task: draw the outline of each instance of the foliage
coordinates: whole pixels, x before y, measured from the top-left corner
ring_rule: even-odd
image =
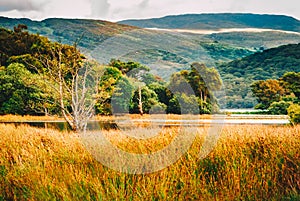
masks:
[[[300,74],[293,72],[286,72],[282,77],[277,80],[267,80],[265,81],[261,80],[255,82],[251,84],[253,94],[256,96],[258,103],[256,106],[257,109],[268,109],[269,113],[274,114],[287,114],[289,106],[295,103],[295,104],[299,103],[299,99],[298,95],[300,85],[299,84]]]
[[[96,113],[101,114],[108,115],[113,113],[138,113],[137,104],[138,106],[136,86],[137,81],[138,82],[155,83],[157,80],[147,72],[150,70],[146,67],[136,62],[128,61],[130,62],[125,62],[118,60],[112,59],[106,68],[104,73],[101,77],[99,85],[99,99],[96,105]],[[152,105],[158,103],[156,93],[148,88],[149,87],[144,87],[142,91],[143,95],[143,100],[145,112],[148,113]]]
[[[279,80],[284,83],[281,84],[290,92],[288,93],[293,93],[296,97],[296,98],[300,99],[300,72],[296,73],[297,72],[286,72]]]
[[[188,106],[194,103],[200,107],[202,113],[210,113],[213,102],[212,91],[217,89],[221,84],[220,77],[216,70],[196,63],[192,64],[190,71],[183,71],[178,74],[183,75],[188,81],[190,88],[196,96],[190,97],[181,94],[174,96],[176,94],[167,89],[171,87],[179,89],[188,89],[184,86],[178,85],[178,81],[175,74],[169,86],[160,78],[149,73],[149,68],[137,62],[112,59],[107,67],[103,68],[92,62],[86,62],[85,56],[81,54],[76,45],[72,46],[50,41],[46,38],[34,34],[30,34],[24,30],[27,26],[19,25],[14,31],[2,30],[5,33],[2,45],[9,42],[12,47],[16,46],[20,50],[3,49],[3,62],[10,66],[4,66],[1,71],[1,89],[6,96],[1,97],[1,113],[6,114],[58,114],[62,115],[74,130],[80,127],[79,122],[84,121],[84,116],[90,116],[93,103],[92,99],[96,99],[95,109],[97,114],[109,115],[113,112],[122,113],[129,111],[131,113],[141,112],[141,108],[145,113],[154,112],[163,112],[160,110],[165,110],[169,113],[177,113],[182,110],[177,102],[179,101]],[[195,113],[195,110],[190,109],[183,112]],[[141,87],[141,95],[137,89]],[[96,89],[91,84],[97,84]],[[77,121],[79,117],[82,121]],[[90,90],[95,89],[94,93]],[[93,79],[99,79],[99,81]]]
[[[40,36],[34,34],[30,34],[26,31],[27,27],[26,25],[19,25],[16,27],[14,27],[14,31],[9,30],[2,28],[0,28],[0,38],[1,36],[0,45],[0,66],[7,66],[9,63],[9,59],[13,56],[29,54],[42,53],[38,51],[40,47],[43,46],[46,41],[46,39]],[[10,63],[15,61],[11,60]]]
[[[235,71],[240,73],[240,77],[246,77],[253,80],[262,80],[270,78],[274,78],[277,79],[287,72],[292,71],[298,72],[296,71],[299,69],[300,57],[300,43],[298,44],[294,44],[286,45],[275,48],[273,48],[259,52],[241,59],[236,60],[223,65],[219,66],[219,70],[223,73],[232,73],[231,70],[234,69]]]
[[[117,84],[112,95],[111,100],[112,111],[110,111],[114,114],[125,113],[129,113],[131,106],[132,108],[131,99],[132,95],[133,97],[134,91],[134,87],[130,80],[130,79],[125,76],[123,76],[123,77],[119,79]]]
[[[118,69],[123,73],[121,74],[128,74],[128,76],[134,76],[131,74],[137,72],[133,70],[139,69],[138,70],[138,73],[141,73],[142,70],[147,71],[151,70],[148,67],[144,66],[139,63],[131,61],[127,62],[122,61],[114,59],[112,59],[108,65],[114,67]]]
[[[204,64],[196,63],[191,64],[191,70],[184,70],[179,72],[172,75],[168,88],[170,89],[172,93],[176,94],[177,97],[181,97],[182,103],[178,103],[173,98],[172,102],[172,109],[177,113],[184,108],[179,108],[175,109],[174,107],[181,105],[187,107],[193,103],[198,105],[200,113],[212,113],[212,107],[217,107],[213,91],[220,90],[222,86],[222,82],[220,76],[215,68],[207,68]],[[194,113],[197,111],[188,111]]]
[[[189,68],[191,61],[200,61],[204,63],[208,66],[216,66],[220,72],[224,81],[224,86],[228,85],[228,94],[226,98],[229,104],[222,107],[253,107],[256,103],[250,91],[250,83],[256,79],[276,79],[282,75],[285,71],[296,71],[298,61],[290,57],[280,56],[268,68],[264,68],[265,64],[256,66],[257,64],[263,62],[259,59],[254,59],[254,69],[247,69],[246,75],[242,74],[246,71],[238,66],[223,67],[222,63],[247,56],[253,52],[260,52],[265,49],[291,43],[299,43],[300,36],[292,33],[287,33],[275,31],[257,33],[245,32],[216,33],[204,35],[199,34],[159,32],[151,30],[146,30],[126,25],[97,20],[71,19],[47,19],[40,22],[27,19],[12,19],[0,17],[0,26],[12,29],[20,24],[26,24],[28,29],[29,33],[38,33],[33,35],[25,34],[25,26],[21,26],[24,37],[26,36],[28,40],[28,44],[24,45],[25,40],[19,40],[21,44],[15,45],[5,45],[1,46],[0,51],[9,48],[18,51],[18,47],[27,49],[31,48],[30,56],[33,52],[41,52],[46,51],[42,48],[47,41],[37,34],[40,34],[54,41],[66,44],[73,45],[75,41],[81,51],[89,53],[101,63],[109,63],[111,58],[117,58],[126,61],[135,61],[151,68],[151,73],[158,75],[167,81],[173,73]],[[235,25],[254,23],[254,27],[260,27],[268,25],[272,27],[274,25],[278,29],[283,27],[287,24],[298,24],[292,18],[281,16],[267,16],[239,14],[242,19]],[[1,64],[10,57],[10,63],[34,63],[34,57],[23,56],[14,58],[7,55],[1,54]],[[7,39],[7,35],[10,41],[0,40],[0,44],[4,42],[9,44],[17,38],[17,36],[12,37],[8,30],[2,30],[0,35],[1,39]],[[272,23],[262,24],[247,20],[261,18],[266,20],[270,18],[275,18],[283,21],[276,25],[277,21],[272,21]],[[219,19],[224,18],[235,21],[234,15],[228,14],[222,14]],[[243,78],[246,86],[235,85],[235,79]],[[202,17],[215,21],[215,15],[203,15]],[[189,17],[179,16],[184,18],[184,20],[192,20],[199,17],[193,15]],[[208,26],[220,26],[227,24],[223,20],[221,24],[211,24]],[[287,29],[291,30],[296,27],[287,26]],[[190,21],[183,24],[185,25],[191,25]],[[233,81],[228,75],[234,75]],[[235,93],[235,90],[241,91],[241,93]],[[40,66],[38,62],[33,65]],[[177,21],[171,23],[176,25]],[[272,60],[273,56],[267,59]],[[201,24],[205,27],[207,24]],[[35,42],[31,44],[32,39]],[[150,84],[149,80],[146,85]],[[28,69],[32,71],[35,69]]]
[[[111,98],[115,89],[115,87],[122,76],[122,75],[121,71],[114,67],[107,67],[102,75],[99,83],[99,87],[98,91],[99,91],[98,95],[98,100],[95,106],[96,112],[96,114],[102,114],[106,115],[111,114],[111,108],[110,101],[111,103]]]
[[[256,104],[251,95],[250,90],[253,86],[251,87],[252,82],[259,80],[276,79],[282,78],[282,83],[285,80],[290,83],[289,87],[285,87],[290,91],[294,90],[297,93],[295,90],[299,90],[299,75],[296,73],[292,73],[283,78],[285,73],[288,72],[298,72],[300,67],[299,68],[300,58],[299,56],[300,52],[300,44],[292,44],[270,49],[260,52],[254,54],[241,59],[238,59],[228,63],[218,66],[218,69],[223,78],[225,87],[228,93],[227,98],[228,96],[229,101],[234,95],[241,97],[239,99],[244,101],[243,107],[250,106]],[[227,106],[232,108],[236,107],[240,104],[237,101],[231,103],[230,100]],[[263,108],[267,108],[269,105],[265,102]],[[232,76],[227,75],[232,73]],[[288,83],[283,84],[288,86]],[[247,102],[251,103],[248,106]],[[258,94],[252,94],[255,96]]]
[[[285,94],[285,90],[284,89],[280,84],[278,80],[269,80],[271,79],[264,81],[257,81],[252,84],[251,87],[253,93],[257,98],[260,105],[255,108],[258,109],[267,109],[271,104],[271,103],[276,101],[276,102],[281,100],[281,97]]]
[[[175,109],[176,102],[172,93],[166,89],[169,85],[163,82],[161,78],[150,74],[157,72],[164,77],[167,77],[174,72],[184,69],[189,69],[189,60],[199,60],[199,54],[205,53],[201,60],[211,65],[211,61],[217,61],[219,62],[249,54],[250,52],[240,47],[223,43],[222,40],[210,40],[189,35],[184,37],[183,44],[175,42],[182,39],[180,39],[168,34],[154,33],[148,30],[142,33],[138,32],[130,37],[126,37],[122,40],[126,46],[132,44],[135,51],[137,45],[144,46],[151,43],[150,48],[131,52],[128,58],[136,58],[131,55],[139,55],[142,51],[145,55],[142,58],[146,59],[145,63],[151,63],[151,68],[146,67],[143,63],[113,59],[108,64],[108,66],[117,68],[121,73],[121,77],[135,77],[158,95],[158,102],[167,105],[167,112],[178,112],[179,108]],[[57,64],[58,62],[58,54],[54,52],[61,48],[61,61],[65,67],[75,65],[74,60],[78,59],[78,66],[82,65],[83,58],[77,48],[59,43],[50,42],[48,39],[37,34],[31,34],[25,29],[34,30],[29,26],[19,25],[12,31],[1,28],[1,59],[1,64],[7,66],[11,63],[21,63],[33,74],[41,74],[45,75],[50,73],[49,68],[45,64],[50,61]],[[273,59],[274,55],[279,58],[272,63],[287,63],[287,59],[293,61],[292,63],[279,69],[269,68],[262,66],[252,69],[243,69],[243,65],[238,62],[246,60],[244,59],[230,63],[239,65],[226,68],[223,65],[217,66],[221,73],[226,89],[227,96],[220,103],[221,107],[238,108],[253,107],[256,103],[256,99],[251,95],[250,85],[256,75],[264,78],[277,77],[269,73],[285,72],[289,67],[294,68],[298,68],[297,63],[297,45],[289,45],[272,50],[267,50],[261,53],[257,53],[248,58],[254,61],[256,66],[263,58],[267,59],[263,62],[268,62]],[[47,27],[62,27],[63,23],[67,23],[66,26],[74,27],[74,23],[79,22],[88,27],[90,33],[96,34],[92,28],[94,23],[103,27],[100,34],[105,34],[109,32],[106,39],[116,34],[131,28],[124,25],[120,26],[120,30],[108,30],[109,26],[119,27],[113,23],[95,22],[91,20],[73,20],[50,19],[45,21],[45,25],[38,25],[40,22],[33,22],[25,21],[32,26],[44,26],[43,29]],[[215,102],[214,97],[210,97],[211,91],[206,90],[211,86],[203,86],[203,82],[216,83],[220,85],[218,78],[211,81],[199,80],[197,73],[199,70],[192,70],[195,66],[191,65],[192,73],[187,72],[186,78],[193,89],[196,96],[203,101],[197,101],[202,105],[200,110],[210,111],[210,105]],[[100,99],[96,106],[97,113],[102,114],[111,114],[111,97],[113,93],[114,87],[119,78],[115,77],[110,80],[103,81],[98,90]],[[51,92],[49,85],[46,93],[51,94],[55,97],[41,109],[50,113],[57,113],[57,108],[53,107],[58,96],[57,92]],[[298,87],[294,84],[288,88],[286,92],[297,96],[299,92],[295,91]],[[173,66],[165,71],[165,67],[155,63],[158,59],[164,62],[164,64]],[[70,39],[76,35],[78,38],[73,38],[73,42],[80,38],[78,32],[71,37],[72,34],[65,38],[70,44]],[[144,44],[137,43],[132,40],[136,37],[143,37]],[[165,88],[164,90],[150,88],[153,83]],[[204,73],[205,77],[208,78],[219,73],[215,72]],[[67,80],[71,81],[71,72],[64,75]],[[152,46],[159,39],[159,45],[168,47],[161,49],[158,45]],[[80,43],[86,37],[82,35],[82,39],[78,43],[78,47],[82,47]],[[65,101],[69,112],[72,106]],[[12,21],[8,20],[4,21],[11,25]],[[159,37],[171,39],[170,40],[163,40]],[[268,56],[261,56],[261,54],[271,54]],[[185,42],[191,39],[193,43]],[[173,47],[176,44],[182,48]],[[209,108],[202,108],[206,104]],[[213,60],[208,59],[210,54]],[[169,41],[167,45],[163,41]],[[134,86],[134,80],[130,83]],[[292,80],[297,80],[295,76]],[[103,82],[107,82],[106,87]],[[41,113],[40,109],[37,113]],[[268,76],[261,76],[264,74]],[[286,80],[291,79],[287,77]],[[264,105],[261,107],[268,107]]]
[[[266,110],[268,110],[270,114],[275,115],[287,115],[288,113],[288,109],[291,104],[291,102],[287,102],[282,100],[283,101],[276,102],[272,102],[268,109]]]
[[[153,90],[157,95],[158,99],[159,102],[163,104],[168,106],[170,101],[170,98],[171,100],[173,96],[171,91],[164,85],[166,84],[162,84],[159,82],[153,82],[148,85],[147,85],[149,89]]]
[[[0,89],[1,93],[0,102],[0,114],[17,114],[21,115],[28,114],[41,114],[45,105],[45,95],[42,90],[43,85],[40,79],[42,78],[38,75],[32,73],[26,69],[24,65],[16,63],[12,63],[6,68],[0,69]]]
[[[158,101],[158,97],[156,93],[152,90],[150,89],[146,86],[145,86],[141,88],[142,104],[143,102],[142,107],[144,113],[149,113],[152,107],[153,108],[155,106],[161,105]],[[130,112],[133,113],[139,113],[139,109],[138,104],[139,106],[138,95],[138,90],[136,90],[132,98],[132,103],[130,107]]]
[[[247,56],[254,53],[254,51],[250,51],[249,49],[241,48],[242,47],[237,47],[230,45],[218,42],[219,41],[214,41],[212,42],[200,42],[200,44],[204,49],[208,51],[209,55],[217,62],[221,62],[234,60],[239,58]]]
[[[214,68],[208,68],[202,64],[194,63],[191,67],[190,71],[185,70],[178,73],[173,74],[169,84],[163,83],[162,80],[150,74],[148,68],[136,62],[129,61],[128,62],[112,59],[101,78],[99,86],[99,98],[96,107],[96,113],[107,115],[114,113],[150,113],[148,112],[162,113],[163,109],[167,113],[172,113],[181,114],[181,112],[194,114],[195,113],[199,113],[198,109],[193,108],[193,104],[199,107],[201,113],[211,113],[215,103],[214,97],[212,95],[212,91],[217,90],[221,87],[222,83],[218,73]],[[139,100],[141,96],[141,101]]]
[[[287,110],[288,112],[288,114],[292,123],[297,124],[299,124],[300,122],[300,105],[298,104],[291,104]]]

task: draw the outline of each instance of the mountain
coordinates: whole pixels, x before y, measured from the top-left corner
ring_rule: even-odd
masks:
[[[248,32],[238,31],[221,33],[199,34],[184,32],[178,32],[170,30],[151,30],[139,28],[134,26],[99,20],[79,19],[70,19],[52,18],[39,21],[35,21],[28,19],[13,19],[4,17],[0,17],[0,26],[11,29],[19,24],[27,24],[29,32],[38,33],[49,38],[54,41],[58,41],[68,44],[74,44],[76,41],[81,51],[102,63],[107,63],[112,58],[131,60],[139,62],[152,68],[152,72],[166,79],[172,73],[182,69],[189,68],[189,63],[196,61],[202,62],[210,66],[215,66],[216,63],[227,62],[245,56],[249,55],[257,51],[291,43],[298,43],[300,40],[300,34],[275,31],[261,32]],[[243,20],[257,17],[272,18],[280,17],[282,24],[288,25],[292,18],[284,16],[277,16],[246,14],[200,14],[196,15],[170,16],[161,19],[167,19],[172,18],[185,20],[184,24],[195,24],[193,20],[200,16],[208,18],[221,18],[233,26],[239,26],[238,23],[234,23],[229,20],[233,18]],[[215,24],[215,26],[223,26]]]
[[[190,14],[170,16],[160,18],[137,20],[128,20],[120,21],[119,24],[124,24],[146,28],[152,28],[175,29],[191,29],[214,30],[230,28],[254,28],[273,29],[300,32],[300,21],[294,18],[288,16],[280,15],[243,14],[239,13],[223,13],[221,14]]]

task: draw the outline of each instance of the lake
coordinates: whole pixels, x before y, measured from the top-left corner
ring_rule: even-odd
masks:
[[[153,118],[149,119],[140,119],[113,120],[107,121],[103,120],[97,121],[96,120],[88,122],[88,130],[97,130],[102,129],[106,130],[122,128],[122,129],[126,128],[128,129],[133,128],[137,126],[141,126],[148,127],[146,126],[166,127],[183,126],[188,127],[192,127],[211,126],[216,124],[229,125],[284,125],[289,124],[289,120],[288,116],[284,115],[241,115],[236,114],[225,116],[223,115],[218,118],[206,119],[157,119]],[[10,121],[12,122],[0,122],[7,124],[14,124],[17,126],[26,124],[34,127],[45,128],[52,128],[60,130],[66,130],[70,129],[68,125],[65,121],[30,121],[16,122]]]

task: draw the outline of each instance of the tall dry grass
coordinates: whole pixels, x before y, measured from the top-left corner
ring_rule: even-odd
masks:
[[[155,173],[138,175],[121,173],[110,169],[97,162],[85,148],[77,135],[71,132],[61,132],[54,130],[39,129],[26,126],[17,126],[0,124],[0,200],[300,200],[300,126],[228,126],[223,129],[221,136],[215,148],[205,159],[198,159],[198,154],[207,128],[200,128],[195,141],[188,152],[181,157],[175,164]],[[135,140],[122,135],[119,131],[106,131],[105,135],[117,146],[127,151],[142,153],[152,152],[168,144],[180,130],[169,128],[156,137],[146,140]]]
[[[64,119],[60,117],[56,116],[39,116],[23,115],[14,115],[9,114],[5,115],[0,115],[0,122],[16,122],[33,121],[63,121]]]

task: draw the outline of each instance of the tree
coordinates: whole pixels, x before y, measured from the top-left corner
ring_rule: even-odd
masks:
[[[157,82],[153,82],[147,86],[157,94],[159,102],[165,104],[165,105],[169,105],[170,100],[173,98],[172,92],[165,86]]]
[[[51,54],[41,56],[41,61],[45,67],[44,78],[46,80],[53,90],[53,94],[57,95],[57,103],[60,109],[61,114],[74,131],[85,129],[88,121],[91,117],[94,111],[94,107],[97,96],[94,95],[98,93],[98,84],[101,74],[101,70],[98,64],[94,62],[88,62],[75,46],[77,45],[71,46],[57,43],[53,43],[50,47]]]
[[[108,115],[112,114],[111,105],[111,99],[113,95],[115,88],[119,81],[123,77],[122,73],[118,68],[109,66],[105,68],[104,72],[101,78],[98,87],[97,99],[96,108],[96,113],[99,114]]]
[[[285,94],[285,91],[283,87],[281,86],[279,81],[277,80],[270,79],[265,81],[262,80],[254,82],[251,86],[252,93],[255,95],[259,104],[255,107],[258,109],[266,109],[270,106],[272,102],[277,102],[281,100],[283,95]]]
[[[295,124],[299,124],[300,122],[300,105],[298,104],[294,104],[290,105],[287,111],[288,111],[288,114],[290,118],[291,123]]]
[[[153,106],[158,105],[159,105],[159,103],[157,95],[154,91],[150,89],[146,86],[138,86],[138,88],[134,93],[132,100],[131,109],[131,113],[137,113],[141,114],[141,110],[142,110],[142,114],[145,113],[149,113],[150,110]],[[142,102],[142,104],[139,103]],[[139,89],[140,87],[140,91]]]
[[[16,114],[23,115],[27,114],[36,115],[40,115],[43,111],[44,100],[45,95],[41,89],[41,78],[38,74],[33,74],[25,68],[23,64],[16,63],[12,63],[6,68],[2,68],[0,71],[0,90],[1,94],[0,101],[0,114]]]
[[[297,72],[286,72],[279,80],[284,88],[286,88],[289,92],[294,94],[299,100],[300,98],[300,72],[296,73]]]
[[[131,71],[135,69],[139,69],[139,71],[143,70],[147,71],[151,70],[148,67],[144,66],[137,62],[130,61],[126,62],[120,61],[121,60],[112,59],[108,65],[119,69],[122,73],[122,74],[126,74],[131,72]]]
[[[291,104],[291,102],[287,102],[282,100],[283,101],[276,102],[272,102],[269,108],[268,109],[269,113],[273,115],[286,115],[288,114],[287,110]]]
[[[220,76],[218,72],[215,68],[209,68],[202,64],[196,62],[191,65],[191,70],[189,82],[200,99],[200,112],[207,113],[207,107],[204,107],[205,104],[208,103],[216,109],[215,107],[217,107],[217,102],[213,92],[216,91],[221,90],[222,86],[222,81]]]
[[[129,113],[131,99],[133,95],[134,91],[134,87],[129,79],[125,76],[123,76],[123,77],[119,79],[112,95],[111,102],[112,107],[113,111],[111,111],[115,114],[123,113]]]
[[[181,94],[175,94],[181,106],[180,111],[181,114],[199,114],[199,110],[196,109],[195,106],[197,107],[198,106],[200,101],[201,101],[198,96],[193,95],[188,95],[183,93]]]
[[[22,24],[15,27],[14,26],[14,31],[8,30],[0,27],[0,66],[7,66],[12,63],[17,62],[13,60],[10,60],[12,56],[19,56],[27,54],[33,55],[38,54],[42,54],[46,53],[44,50],[44,46],[50,43],[50,41],[46,38],[40,36],[36,34],[30,34],[25,30],[27,30],[27,26]]]
[[[216,99],[213,92],[222,89],[222,82],[219,74],[216,69],[212,68],[207,68],[204,64],[196,63],[191,64],[191,70],[183,70],[172,75],[170,81],[168,88],[174,93],[180,96],[186,95],[191,96],[195,95],[199,100],[193,102],[199,104],[200,113],[211,113],[213,107],[217,107]],[[172,100],[172,107],[177,114],[178,110],[173,107],[177,106],[176,101]],[[185,100],[189,100],[186,97]],[[192,97],[189,98],[193,99]],[[180,92],[178,93],[175,92]]]

